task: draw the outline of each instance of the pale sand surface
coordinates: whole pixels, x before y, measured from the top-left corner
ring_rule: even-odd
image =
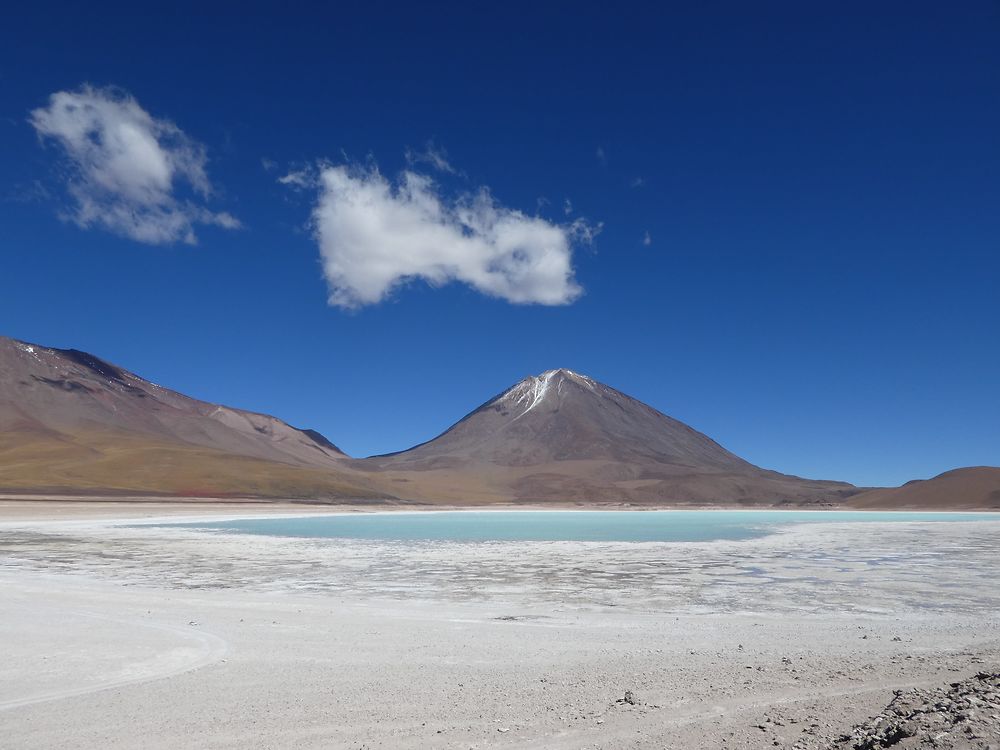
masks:
[[[110,518],[317,511],[308,507],[121,505],[66,508],[0,505],[0,748],[106,747],[111,748],[619,748],[820,747],[888,704],[896,687],[945,684],[1000,662],[1000,523],[806,525],[753,541],[680,544],[559,543],[417,544],[281,539],[114,525]],[[630,689],[636,705],[617,702]]]

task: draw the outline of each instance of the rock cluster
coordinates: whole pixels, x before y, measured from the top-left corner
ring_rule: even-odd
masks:
[[[831,750],[877,750],[883,748],[936,748],[942,750],[1000,750],[1000,671],[979,672],[973,677],[938,689],[897,691],[894,700],[877,716],[837,739],[831,746]]]

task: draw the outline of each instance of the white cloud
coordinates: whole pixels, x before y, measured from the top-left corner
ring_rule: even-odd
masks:
[[[41,137],[52,139],[62,147],[70,166],[67,188],[76,205],[67,216],[81,227],[101,226],[113,232],[148,244],[165,244],[179,241],[195,244],[194,224],[209,224],[229,229],[240,228],[240,222],[228,213],[211,211],[202,204],[213,192],[205,170],[206,150],[169,121],[154,118],[129,95],[116,89],[85,86],[76,91],[62,91],[51,94],[48,106],[32,111],[29,121]],[[182,183],[187,185],[187,198],[176,195]]]
[[[644,186],[646,182],[644,178],[640,176],[636,176],[629,183],[630,188],[639,188]]]
[[[428,177],[406,170],[394,184],[375,169],[324,165],[311,177],[319,195],[311,219],[330,290],[329,303],[346,309],[382,302],[398,285],[419,278],[436,287],[457,280],[485,294],[519,304],[565,305],[573,301],[582,291],[573,278],[572,253],[574,244],[589,243],[599,229],[580,219],[568,224],[557,224],[499,205],[486,189],[448,200]],[[294,185],[301,184],[302,173],[293,173],[281,181]]]
[[[647,230],[644,234],[642,241],[642,245],[649,247],[652,243],[650,232]]]

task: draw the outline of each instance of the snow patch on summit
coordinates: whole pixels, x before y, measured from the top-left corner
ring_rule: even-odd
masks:
[[[596,390],[596,382],[588,377],[566,369],[552,369],[544,372],[537,376],[530,376],[520,382],[508,391],[500,398],[499,403],[514,409],[519,408],[524,408],[512,421],[519,419],[543,402],[553,392],[552,383],[558,378],[558,384],[554,390],[557,395],[561,395],[563,386],[567,379],[577,382],[592,390]]]
[[[562,369],[555,372],[561,372],[572,379],[582,383],[591,390],[595,390],[597,382],[585,375],[566,369]]]
[[[33,345],[21,342],[15,342],[18,349],[27,354],[38,363],[43,363],[39,350]]]
[[[536,378],[531,378],[530,389],[531,403],[520,416],[523,416],[529,412],[545,399],[545,397],[548,392],[550,384],[557,371],[549,371]]]

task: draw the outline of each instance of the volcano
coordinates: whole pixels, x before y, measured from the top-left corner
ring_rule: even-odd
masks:
[[[393,477],[397,491],[440,500],[537,502],[560,501],[588,503],[771,505],[838,504],[859,490],[846,483],[803,479],[754,466],[730,452],[704,434],[611,387],[571,370],[557,369],[528,377],[479,407],[436,438],[405,451],[370,458],[361,463],[369,470]]]

